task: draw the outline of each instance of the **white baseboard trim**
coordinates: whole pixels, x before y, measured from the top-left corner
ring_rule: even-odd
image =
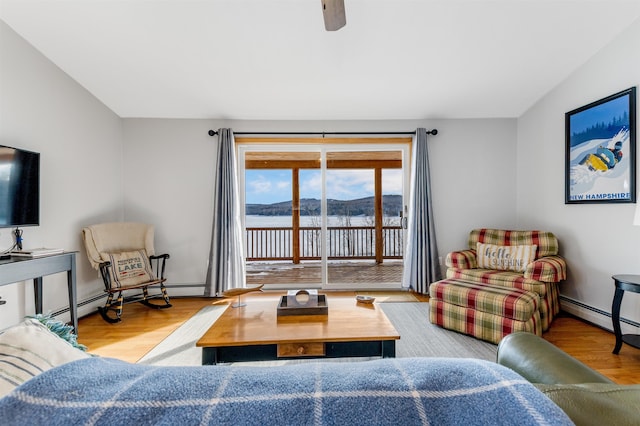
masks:
[[[77,301],[77,312],[78,318],[89,315],[96,312],[98,307],[104,305],[107,294],[103,292],[92,296],[88,296],[82,300]],[[190,289],[197,288],[204,289],[204,284],[187,284],[181,285],[177,284],[167,285],[167,287],[169,296],[186,296],[203,297],[203,290],[187,290]],[[68,305],[51,312],[51,316],[56,318],[61,321],[66,322],[70,322],[70,310]]]
[[[581,302],[565,296],[560,296],[560,302],[562,310],[603,328],[612,332],[613,332],[611,313],[585,304]],[[640,334],[640,323],[621,317],[621,328],[623,334]]]

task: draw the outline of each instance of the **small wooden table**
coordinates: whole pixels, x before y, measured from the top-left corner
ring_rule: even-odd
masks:
[[[247,297],[246,306],[238,308],[229,307],[195,345],[203,348],[202,365],[232,362],[257,361],[297,358],[372,357],[372,356],[395,357],[395,342],[400,336],[379,306],[358,304],[354,297],[327,295],[328,315],[311,315],[277,316],[277,308],[280,298],[275,296]]]
[[[616,343],[612,354],[618,354],[622,346],[623,342],[640,349],[640,335],[632,334],[622,334],[620,323],[620,309],[624,291],[629,291],[637,293],[640,293],[640,275],[614,275],[613,277],[615,284],[615,292],[612,307],[612,318],[614,331],[616,339]]]

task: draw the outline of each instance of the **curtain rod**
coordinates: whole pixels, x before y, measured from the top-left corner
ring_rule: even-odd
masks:
[[[327,135],[414,135],[416,131],[403,131],[399,132],[234,132],[234,135],[322,135],[323,139]],[[438,133],[438,129],[433,129],[425,133],[436,136]],[[218,135],[218,131],[210,130],[208,132],[209,136],[213,136]]]

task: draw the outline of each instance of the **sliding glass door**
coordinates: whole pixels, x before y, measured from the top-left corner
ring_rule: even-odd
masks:
[[[244,207],[245,251],[247,258],[247,281],[248,285],[263,284],[272,288],[322,288],[345,289],[399,288],[401,284],[405,232],[401,227],[401,218],[405,209],[405,195],[408,185],[408,174],[404,165],[408,164],[409,143],[401,144],[328,144],[292,143],[282,144],[262,143],[238,144],[240,187],[245,189],[242,195]]]

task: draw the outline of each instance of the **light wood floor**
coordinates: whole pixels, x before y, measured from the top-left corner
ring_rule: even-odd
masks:
[[[203,307],[213,303],[227,303],[227,301],[203,298],[172,298],[173,308],[162,310],[150,309],[140,304],[131,304],[124,306],[123,321],[116,324],[108,324],[96,313],[80,319],[79,324],[79,342],[88,346],[89,352],[102,356],[113,357],[134,363]],[[579,360],[620,384],[640,384],[640,350],[624,344],[619,355],[611,354],[616,339],[612,333],[594,326],[567,314],[562,314],[554,320],[551,329],[542,336]],[[419,297],[423,302],[429,299]],[[255,294],[250,297],[261,297]]]

